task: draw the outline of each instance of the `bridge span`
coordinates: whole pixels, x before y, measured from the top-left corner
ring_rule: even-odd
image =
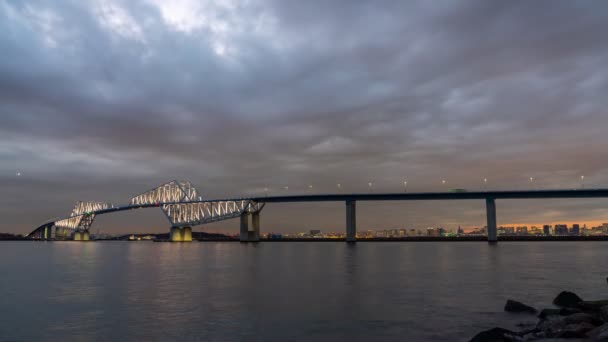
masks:
[[[89,240],[89,230],[96,216],[116,212],[143,208],[160,207],[171,224],[170,233],[171,241],[179,242],[192,241],[191,227],[197,225],[240,217],[240,242],[258,242],[260,235],[260,212],[267,203],[326,202],[344,202],[346,207],[345,228],[347,242],[356,242],[356,202],[361,201],[465,200],[485,200],[486,207],[488,242],[493,243],[497,242],[497,230],[496,199],[512,199],[608,198],[608,189],[537,190],[452,192],[389,193],[315,194],[306,195],[262,196],[208,200],[203,198],[189,182],[175,180],[133,197],[128,204],[118,206],[103,202],[77,202],[69,217],[44,223],[28,234],[28,238],[44,240],[60,239]]]

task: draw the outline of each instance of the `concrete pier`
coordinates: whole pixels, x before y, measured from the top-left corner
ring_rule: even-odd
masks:
[[[356,243],[356,202],[353,200],[347,200],[346,203],[346,243]]]
[[[170,235],[169,237],[171,242],[192,242],[192,231],[191,227],[171,227],[170,231]]]
[[[496,211],[495,198],[486,198],[487,223],[487,229],[488,243],[497,243],[497,228]]]
[[[82,234],[82,241],[89,241],[90,239],[90,235],[89,231],[84,231],[80,234]]]
[[[248,213],[243,213],[240,217],[240,242],[258,242],[260,239],[260,212],[250,214]],[[249,226],[249,216],[253,217],[252,218],[252,224],[253,225]]]
[[[249,230],[249,241],[252,242],[258,242],[260,239],[260,212],[255,212],[251,214],[252,218],[252,223],[251,230]]]
[[[79,231],[75,231],[73,234],[73,240],[76,241],[82,241],[82,233]]]

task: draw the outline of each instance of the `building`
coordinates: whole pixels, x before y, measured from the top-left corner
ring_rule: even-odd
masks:
[[[580,235],[580,225],[578,224],[573,224],[572,227],[571,231],[571,235],[575,235],[576,236]]]
[[[520,226],[516,228],[516,234],[519,235],[528,235],[528,227],[526,226]]]
[[[545,236],[549,236],[552,235],[552,226],[550,225],[543,225],[543,233]]]
[[[568,230],[567,225],[563,224],[556,224],[554,230],[555,235],[568,235]]]

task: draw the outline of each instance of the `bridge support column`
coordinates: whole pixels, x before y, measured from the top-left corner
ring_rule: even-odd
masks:
[[[346,243],[356,243],[356,202],[353,200],[347,200],[346,203]]]
[[[191,227],[171,227],[170,231],[170,235],[169,238],[171,242],[192,242],[192,231]]]
[[[182,230],[182,241],[185,242],[192,242],[192,228],[190,227],[183,227]]]
[[[242,213],[240,217],[240,242],[248,242],[249,234],[249,230],[248,226],[249,220],[249,213]]]
[[[260,222],[260,212],[256,212],[251,214],[247,213],[243,213],[240,217],[240,242],[259,242]],[[249,225],[249,216],[252,216],[252,223],[251,228]]]
[[[89,241],[90,239],[90,235],[89,231],[84,231],[80,234],[82,234],[82,241]]]
[[[486,198],[487,223],[487,231],[488,243],[497,243],[497,228],[496,211],[495,198]]]
[[[260,211],[252,213],[252,225],[251,230],[248,231],[248,237],[250,242],[259,242],[260,238]]]
[[[82,241],[82,233],[79,231],[75,231],[73,234],[73,240],[76,241]]]

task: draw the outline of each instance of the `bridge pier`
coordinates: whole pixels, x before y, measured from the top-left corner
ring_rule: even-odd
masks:
[[[352,200],[348,200],[344,203],[346,203],[346,243],[356,243],[356,201]]]
[[[90,235],[89,231],[84,230],[82,231],[76,231],[73,233],[72,240],[75,241],[89,241],[90,239]]]
[[[171,242],[192,242],[192,231],[191,227],[171,227],[170,232],[170,237],[169,237]]]
[[[493,244],[497,243],[497,228],[496,211],[495,198],[486,198],[487,225],[487,231],[488,243]]]
[[[260,242],[260,212],[255,212],[253,213],[245,213],[241,214],[240,219],[240,242]],[[251,228],[249,225],[249,215],[252,219],[252,223]]]

